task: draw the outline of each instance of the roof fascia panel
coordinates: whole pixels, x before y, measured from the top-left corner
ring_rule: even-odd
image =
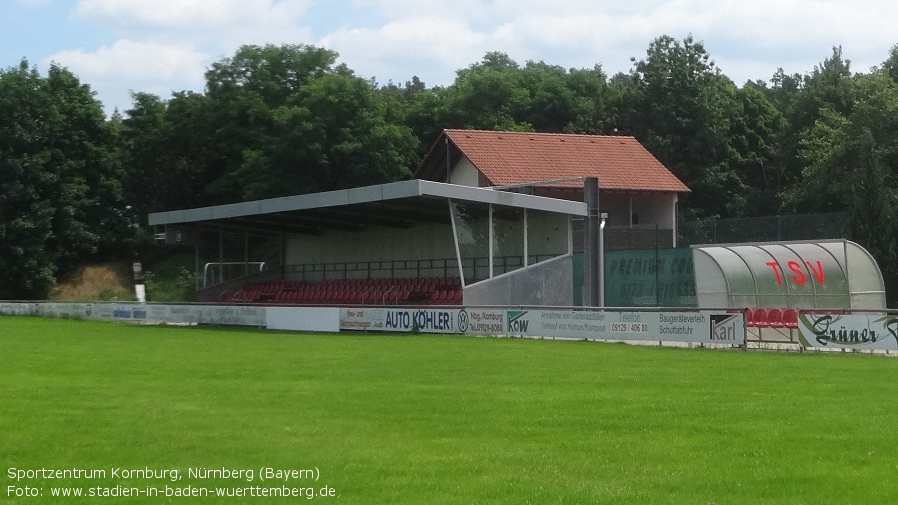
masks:
[[[232,204],[149,214],[149,225],[159,225],[210,221],[269,214],[283,213],[295,211],[320,209],[418,197],[448,198],[473,202],[516,207],[582,216],[586,215],[585,203],[528,195],[421,180],[408,180],[380,185]]]

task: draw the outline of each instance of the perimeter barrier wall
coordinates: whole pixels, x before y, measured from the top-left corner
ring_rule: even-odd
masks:
[[[247,305],[149,304],[105,302],[88,303],[46,302],[0,302],[0,315],[99,320],[151,324],[225,325],[258,327],[276,330],[328,332],[352,331],[415,332],[436,334],[503,335],[591,340],[673,342],[743,346],[757,336],[758,329],[748,324],[742,311],[705,309],[699,310],[667,309],[596,309],[529,307],[281,307]],[[827,312],[815,311],[800,311],[796,327],[788,330],[789,340],[807,349],[854,350],[898,350],[898,313],[882,311]]]
[[[683,310],[662,311],[641,309],[585,310],[570,308],[480,307],[279,307],[244,305],[151,304],[126,303],[0,302],[0,315],[12,315],[112,321],[137,323],[230,325],[260,327],[278,330],[329,332],[352,331],[415,332],[440,334],[499,335],[621,341],[632,340],[718,344],[740,346],[745,344],[746,330],[744,315],[740,312]]]

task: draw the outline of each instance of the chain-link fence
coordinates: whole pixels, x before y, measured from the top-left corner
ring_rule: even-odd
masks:
[[[709,219],[679,222],[677,247],[687,247],[692,245],[705,244],[813,240],[844,238],[848,236],[848,216],[844,213],[820,213],[816,214],[786,215],[745,218],[719,219]]]
[[[672,230],[664,230],[653,226],[605,227],[605,300],[608,307],[689,307],[697,305],[690,245],[707,244],[815,240],[844,238],[848,236],[848,219],[845,213],[822,213],[818,214],[790,215],[729,219],[710,219],[678,223],[677,248],[672,248]]]

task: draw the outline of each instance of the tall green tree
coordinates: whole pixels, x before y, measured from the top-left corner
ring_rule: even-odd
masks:
[[[437,117],[437,113],[440,109],[441,95],[445,92],[442,87],[429,88],[417,77],[413,77],[411,81],[406,82],[404,86],[398,86],[390,84],[377,90],[380,94],[384,95],[387,108],[391,111],[390,117],[398,124],[408,127],[418,142],[417,159],[424,155],[441,133],[444,126]]]
[[[623,89],[610,83],[601,65],[597,64],[591,68],[573,69],[568,71],[566,82],[575,102],[571,109],[573,117],[569,118],[569,122],[562,129],[567,133],[606,134],[614,133],[619,126],[620,112],[616,109],[620,107],[623,95]]]
[[[629,122],[637,137],[659,160],[693,190],[687,205],[700,213],[728,216],[741,207],[745,186],[732,164],[732,150],[727,135],[732,129],[731,123],[739,110],[735,86],[719,71],[702,44],[689,36],[681,42],[669,36],[662,36],[651,43],[645,59],[634,61],[631,86]]]
[[[727,140],[729,147],[729,163],[738,176],[744,189],[741,193],[731,194],[732,204],[729,209],[732,215],[767,215],[777,212],[783,208],[783,196],[789,185],[782,161],[780,139],[785,126],[785,118],[757,86],[747,85],[734,92],[735,106],[727,134]]]
[[[304,193],[393,181],[410,173],[416,146],[414,137],[409,129],[398,123],[384,96],[377,93],[374,83],[358,77],[344,65],[336,65],[336,52],[309,46],[242,46],[234,56],[215,63],[207,74],[207,93],[213,113],[209,123],[215,127],[211,139],[215,152],[211,171],[219,175],[207,188],[212,201],[224,202]]]
[[[140,217],[146,217],[148,213],[181,208],[202,206],[211,203],[207,187],[217,176],[213,167],[218,155],[213,146],[212,138],[216,127],[211,120],[211,104],[205,95],[188,92],[177,92],[167,102],[149,93],[133,93],[132,98],[133,104],[121,121],[119,137],[122,145],[122,157],[125,168],[123,182],[126,199]]]
[[[529,109],[530,96],[523,84],[519,65],[504,53],[498,52],[489,52],[480,62],[458,71],[455,82],[443,92],[438,115],[438,121],[447,127],[470,129],[493,130],[533,130],[533,125],[525,121],[524,112]]]
[[[457,77],[452,85],[436,92],[434,121],[442,128],[463,128],[489,130],[514,130],[547,132],[598,133],[608,127],[606,76],[599,65],[589,69],[567,69],[542,62],[529,61],[522,67],[504,53],[491,51],[479,62],[457,72]]]
[[[240,190],[240,197],[247,200],[268,197],[362,186],[398,180],[409,174],[417,144],[409,128],[387,121],[388,112],[382,96],[376,93],[371,83],[344,72],[317,77],[301,89],[283,106],[272,110],[272,126],[264,143],[245,149],[240,167],[229,175]]]
[[[119,166],[114,151],[114,133],[92,91],[68,70],[54,64],[44,78],[24,60],[18,67],[0,71],[0,299],[43,298],[53,284],[56,275],[100,251],[111,252],[126,234],[129,216],[121,199]]]
[[[779,137],[779,156],[777,164],[780,168],[785,183],[784,202],[787,212],[807,212],[833,210],[831,206],[809,205],[813,202],[794,198],[797,186],[803,183],[802,171],[805,167],[805,161],[800,153],[802,140],[824,115],[833,112],[842,115],[848,115],[853,107],[852,84],[849,60],[844,59],[841,47],[834,47],[830,56],[826,58],[809,73],[803,76],[793,74],[788,76],[780,69],[772,79],[773,87],[766,91],[767,96],[784,116],[784,126]]]
[[[898,265],[895,261],[898,250],[898,229],[894,226],[898,217],[898,85],[884,70],[854,77],[850,86],[853,106],[847,115],[829,107],[822,110],[819,118],[802,138],[800,155],[805,165],[800,184],[796,186],[795,195],[804,208],[843,210],[849,213],[852,238],[860,242],[877,258],[887,282],[887,291],[893,298],[898,290]]]
[[[898,82],[898,43],[890,49],[888,58],[884,62],[882,66],[882,71],[894,81]]]

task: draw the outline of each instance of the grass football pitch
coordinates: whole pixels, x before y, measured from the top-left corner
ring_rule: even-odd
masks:
[[[414,335],[298,334],[229,329],[136,326],[96,322],[0,317],[0,503],[167,503],[518,504],[847,504],[898,503],[898,360],[880,356],[693,350],[576,342]]]

